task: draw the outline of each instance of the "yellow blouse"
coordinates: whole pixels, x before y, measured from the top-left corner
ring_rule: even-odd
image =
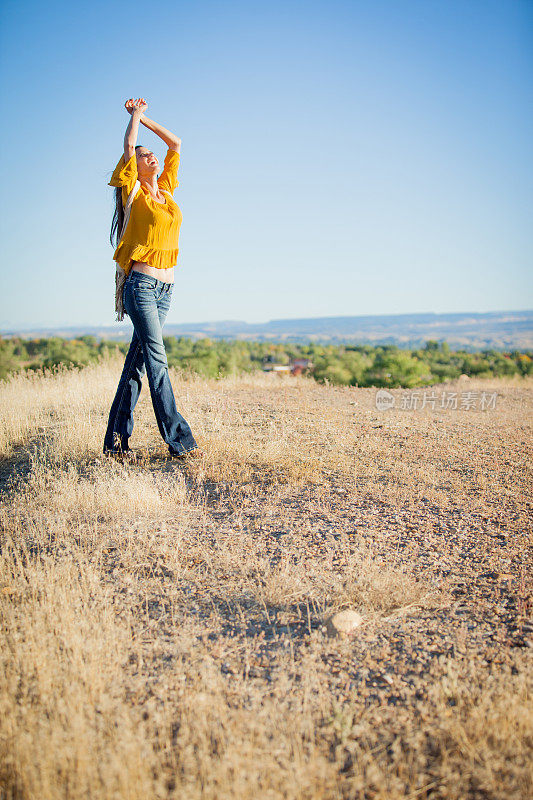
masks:
[[[177,177],[180,156],[178,152],[169,148],[164,161],[164,167],[161,175],[157,180],[160,190],[164,191],[165,203],[158,203],[146,188],[141,185],[134,197],[126,230],[115,251],[113,258],[122,268],[127,275],[131,269],[132,260],[141,261],[161,270],[176,265],[179,250],[178,243],[183,214],[171,195],[179,184]],[[124,205],[138,178],[136,157],[135,152],[128,161],[122,156],[115,169],[108,185],[122,188],[122,200]]]

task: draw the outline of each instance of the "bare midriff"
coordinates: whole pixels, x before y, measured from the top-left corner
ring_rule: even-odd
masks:
[[[162,269],[156,268],[144,262],[138,261],[133,261],[131,269],[133,271],[141,273],[152,277],[163,282],[170,283],[174,283],[174,267]]]

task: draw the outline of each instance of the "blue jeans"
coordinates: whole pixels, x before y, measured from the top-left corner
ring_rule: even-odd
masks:
[[[196,448],[197,444],[188,424],[177,409],[168,371],[168,364],[162,336],[162,328],[169,309],[173,285],[132,270],[128,276],[124,289],[124,308],[133,323],[134,331],[116,394],[111,407],[107,429],[104,440],[104,452],[124,452],[129,450],[128,441],[134,427],[133,412],[141,390],[143,374],[147,372],[153,407],[160,433],[172,454],[181,454]]]

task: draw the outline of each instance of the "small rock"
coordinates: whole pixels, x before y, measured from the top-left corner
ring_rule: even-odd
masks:
[[[329,636],[349,635],[362,624],[363,618],[360,614],[350,609],[347,609],[336,613],[327,619],[326,624],[327,632]]]

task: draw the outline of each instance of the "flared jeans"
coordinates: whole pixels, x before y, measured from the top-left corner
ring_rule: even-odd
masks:
[[[104,440],[104,452],[125,452],[129,450],[129,441],[134,425],[133,413],[142,387],[142,376],[147,373],[152,402],[159,430],[171,454],[182,454],[197,447],[191,428],[177,409],[168,371],[168,363],[163,341],[162,330],[170,305],[173,285],[131,270],[124,287],[124,308],[133,323],[134,331],[116,394],[111,407],[107,429]]]

